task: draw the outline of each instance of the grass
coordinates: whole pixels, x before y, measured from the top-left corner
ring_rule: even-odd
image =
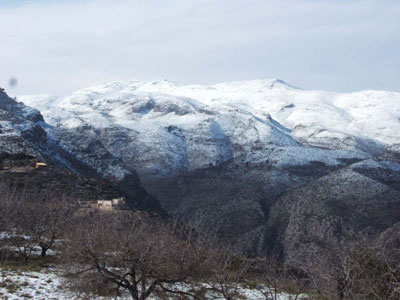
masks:
[[[41,272],[45,269],[47,269],[51,266],[59,263],[59,261],[56,257],[50,256],[48,257],[34,257],[30,259],[26,264],[22,263],[21,260],[17,259],[10,259],[8,260],[2,265],[1,270],[5,271],[24,272]]]
[[[15,283],[12,283],[5,286],[5,287],[8,293],[13,294],[20,288],[20,285]]]

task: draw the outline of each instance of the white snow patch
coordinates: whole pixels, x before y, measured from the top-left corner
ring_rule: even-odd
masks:
[[[33,272],[0,270],[0,297],[11,300],[26,299],[50,300],[63,299],[82,299],[83,295],[79,295],[70,290],[68,281],[63,275],[62,271],[54,268],[39,272]],[[239,287],[238,292],[247,300],[257,300],[265,298],[260,291],[243,287]],[[281,300],[308,299],[308,295],[302,294],[297,296],[282,292],[278,294],[276,300]],[[132,299],[126,292],[124,296],[118,297],[107,297],[90,295],[90,299],[104,300],[109,299],[116,299],[125,300]],[[207,295],[209,299],[224,300],[215,293],[211,292]],[[190,286],[180,285],[177,287],[181,290],[189,290]],[[156,300],[159,298],[150,297],[149,300]]]

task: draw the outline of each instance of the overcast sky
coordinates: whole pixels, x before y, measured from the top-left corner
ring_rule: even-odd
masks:
[[[63,95],[83,87],[115,80],[139,79],[148,80],[167,79],[183,83],[206,83],[263,78],[279,78],[305,89],[321,89],[337,91],[352,91],[364,89],[379,89],[400,91],[400,0],[279,0],[275,1],[261,0],[102,0],[80,1],[68,0],[0,0],[0,86],[7,88],[12,95],[23,94],[49,93]],[[13,88],[9,87],[9,80],[13,77],[18,78],[18,85]]]

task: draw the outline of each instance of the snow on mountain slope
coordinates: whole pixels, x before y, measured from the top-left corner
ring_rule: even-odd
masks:
[[[136,171],[145,189],[156,198],[168,214],[188,223],[201,232],[210,232],[233,244],[245,252],[260,255],[283,253],[283,259],[300,257],[299,262],[308,257],[304,241],[319,241],[322,228],[329,243],[312,244],[319,249],[344,237],[349,240],[357,240],[363,231],[373,234],[378,234],[398,221],[399,210],[398,197],[400,190],[400,93],[366,91],[344,94],[320,91],[305,91],[291,86],[279,80],[253,80],[255,81],[224,83],[209,86],[195,85],[182,85],[166,81],[145,82],[141,81],[117,82],[80,90],[66,97],[56,98],[49,95],[19,97],[23,102],[40,110],[49,125],[44,128],[50,138],[80,161],[96,170],[101,176],[128,191],[132,191],[132,181],[125,180],[125,171],[136,179]]]
[[[6,93],[0,90],[0,152],[6,152],[14,154],[24,152],[30,155],[34,156],[38,153],[33,145],[34,142],[41,143],[46,139],[46,134],[41,127],[43,123],[43,119],[38,110],[26,106],[8,97]]]
[[[111,153],[139,172],[142,177],[164,177],[216,164],[245,155],[250,160],[277,153],[275,148],[287,149],[282,152],[288,153],[293,162],[301,164],[305,159],[304,147],[312,147],[307,150],[307,160],[319,159],[325,155],[330,156],[323,162],[335,165],[344,152],[333,151],[321,153],[320,148],[335,150],[350,150],[345,156],[350,159],[364,159],[389,149],[400,152],[400,93],[369,91],[343,94],[321,91],[305,91],[291,86],[280,80],[259,80],[224,83],[206,86],[200,85],[182,85],[167,81],[134,81],[116,82],[80,90],[65,98],[56,98],[50,95],[18,97],[23,102],[40,110],[48,123],[54,126],[53,133],[60,129],[73,132],[77,129],[91,132]],[[281,164],[288,159],[277,159]]]

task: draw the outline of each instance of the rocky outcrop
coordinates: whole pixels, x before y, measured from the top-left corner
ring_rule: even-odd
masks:
[[[367,238],[372,240],[397,222],[400,215],[400,191],[391,188],[348,168],[344,168],[324,176],[309,184],[304,185],[291,191],[280,197],[271,210],[269,225],[279,228],[281,235],[280,240],[285,261],[292,264],[296,264],[312,259],[309,249],[316,249],[322,252],[326,249],[342,243],[348,243]]]
[[[264,164],[240,165],[231,162],[221,166],[194,171],[176,178],[158,182],[150,189],[168,212],[201,230],[213,234],[233,244],[244,252],[254,255],[274,255],[292,264],[312,259],[308,250],[312,247],[319,249],[321,253],[328,247],[342,243],[348,243],[367,238],[373,240],[398,221],[400,214],[400,190],[395,186],[384,184],[373,178],[378,169],[373,169],[367,175],[365,169],[360,168],[360,163],[338,165],[329,167],[313,163],[301,167],[279,168]],[[391,169],[381,166],[380,171],[391,173]]]
[[[0,148],[2,152],[15,153],[26,153],[30,155],[39,155],[39,153],[36,149],[35,144],[46,143],[47,135],[45,131],[41,126],[43,122],[43,118],[38,110],[28,107],[7,96],[7,95],[4,91],[0,91]]]

